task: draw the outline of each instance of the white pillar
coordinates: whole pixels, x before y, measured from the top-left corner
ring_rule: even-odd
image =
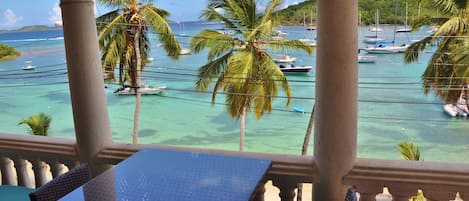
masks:
[[[344,201],[346,188],[342,184],[342,177],[350,171],[356,158],[357,136],[357,92],[358,66],[357,62],[358,42],[358,0],[318,0],[318,27],[316,90],[316,109],[314,154],[316,164],[319,169],[319,182],[314,185],[314,200]]]
[[[97,164],[95,158],[100,149],[106,145],[112,143],[111,132],[107,107],[104,89],[103,77],[98,47],[97,33],[94,12],[95,5],[93,0],[61,0],[63,27],[66,55],[68,68],[69,82],[73,112],[77,144],[81,162],[89,163],[92,176],[94,176],[105,170],[109,166]]]

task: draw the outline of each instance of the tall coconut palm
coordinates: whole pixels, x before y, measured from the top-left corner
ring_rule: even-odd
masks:
[[[270,41],[273,23],[272,19],[273,13],[281,4],[281,0],[268,0],[263,14],[257,13],[258,7],[255,0],[208,0],[208,7],[204,11],[202,17],[209,21],[223,21],[227,29],[232,30],[236,35],[226,35],[213,30],[204,30],[191,39],[191,48],[197,53],[208,48],[208,63],[199,68],[198,79],[195,85],[197,90],[206,91],[210,89],[212,82],[216,80],[213,88],[212,101],[213,104],[219,91],[223,91],[226,95],[227,110],[231,116],[240,120],[240,151],[244,150],[244,138],[246,113],[252,111],[256,118],[261,118],[264,113],[272,111],[272,101],[278,93],[280,87],[288,97],[287,104],[290,103],[291,91],[286,78],[264,48],[293,50],[300,49],[312,54],[312,48],[297,40],[286,40]]]
[[[424,17],[417,20],[412,25],[413,29],[418,29],[426,25],[435,25],[439,26],[438,30],[429,36],[411,45],[405,53],[405,62],[413,62],[418,61],[419,53],[429,46],[437,45],[436,51],[432,56],[427,67],[422,76],[423,85],[425,94],[435,90],[435,94],[444,101],[448,103],[453,103],[457,101],[468,84],[469,79],[469,56],[466,51],[469,47],[469,41],[467,40],[469,28],[469,17],[468,12],[469,4],[469,0],[434,0],[435,5],[442,14],[443,17]]]
[[[136,0],[100,0],[98,2],[115,9],[97,18],[98,28],[98,34],[99,46],[102,51],[102,63],[104,71],[113,73],[116,66],[119,68],[119,82],[122,86],[125,82],[130,82],[136,93],[136,103],[134,117],[134,125],[132,142],[135,144],[138,140],[138,120],[141,98],[140,85],[141,87],[141,73],[148,60],[147,59],[151,49],[149,35],[150,31],[155,32],[159,36],[158,38],[163,47],[172,58],[178,58],[180,48],[176,39],[166,19],[170,15],[167,11],[157,8],[149,1],[141,1],[148,4],[144,4]]]
[[[37,113],[39,114],[32,115],[25,119],[20,120],[17,125],[21,125],[24,124],[28,126],[28,131],[30,134],[42,136],[47,136],[48,134],[48,130],[50,126],[52,119],[51,117],[43,113]]]

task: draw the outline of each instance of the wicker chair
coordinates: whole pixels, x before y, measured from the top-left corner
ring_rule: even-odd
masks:
[[[30,193],[29,196],[31,201],[54,201],[59,199],[67,194],[85,183],[91,179],[89,175],[88,170],[89,169],[87,164],[82,164],[57,177],[40,187],[36,189],[36,191]]]

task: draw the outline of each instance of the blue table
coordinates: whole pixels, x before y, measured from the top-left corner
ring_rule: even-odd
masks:
[[[265,175],[271,165],[271,160],[251,158],[226,156],[220,155],[156,149],[143,149],[102,174],[91,180],[84,185],[63,197],[62,201],[97,200],[101,201],[110,200],[119,200],[138,201],[142,200],[157,201],[244,201],[252,199],[257,186],[263,184]]]
[[[34,189],[18,186],[1,185],[0,188],[0,200],[11,201],[29,201],[29,193],[33,191],[34,191]]]

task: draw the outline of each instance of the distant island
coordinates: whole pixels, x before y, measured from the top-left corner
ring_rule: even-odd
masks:
[[[20,56],[20,52],[19,52],[13,47],[7,45],[1,44],[0,45],[0,60],[3,60],[15,58],[15,57]]]
[[[62,29],[62,26],[57,26],[59,25],[54,26],[40,25],[34,25],[30,26],[25,26],[19,29],[11,30],[0,30],[0,34],[2,33],[6,33],[23,32],[37,31],[52,30],[58,30]]]

